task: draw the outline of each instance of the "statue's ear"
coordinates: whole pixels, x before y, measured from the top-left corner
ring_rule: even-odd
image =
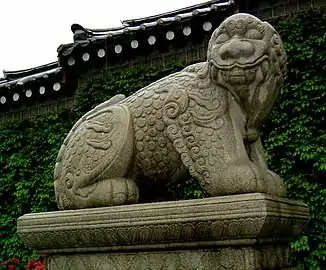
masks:
[[[219,28],[217,28],[213,33],[210,39],[208,44],[207,55],[207,59],[208,61],[211,57],[211,53],[213,48],[216,43],[216,40],[219,32]]]
[[[283,43],[280,36],[279,35],[276,30],[275,30],[273,35],[271,39],[271,43],[274,47],[277,57],[280,70],[280,71],[284,77],[286,72],[286,67],[287,59],[286,54]]]

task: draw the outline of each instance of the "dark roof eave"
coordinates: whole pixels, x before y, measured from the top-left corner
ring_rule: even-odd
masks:
[[[152,16],[154,17],[152,20],[148,19],[139,19],[139,23],[131,25],[124,24],[120,27],[109,28],[105,29],[95,29],[85,28],[77,24],[79,31],[75,32],[72,30],[75,35],[81,35],[81,39],[85,39],[93,37],[114,35],[115,36],[121,34],[125,32],[131,32],[139,30],[144,30],[147,26],[152,27],[161,24],[165,21],[170,23],[176,21],[180,22],[180,18],[184,15],[188,15],[186,19],[193,17],[199,14],[202,15],[211,11],[222,11],[226,9],[235,4],[235,0],[225,0],[223,1],[220,0],[207,2],[204,6],[203,4],[196,5],[201,8],[193,8],[194,6],[183,9],[184,12],[175,11],[163,14],[162,16],[158,15]],[[171,16],[167,16],[164,14],[171,14]],[[145,20],[141,23],[140,22],[141,20]]]
[[[138,20],[139,22],[142,21],[142,24],[137,26],[124,26],[120,29],[121,28],[115,28],[115,30],[110,29],[95,30],[83,28],[80,26],[84,31],[81,36],[83,39],[79,40],[75,32],[75,43],[62,45],[58,49],[58,56],[67,56],[72,54],[75,48],[88,46],[89,44],[93,43],[113,37],[117,38],[122,35],[128,33],[134,33],[155,27],[159,25],[170,24],[176,22],[180,22],[188,20],[195,16],[199,14],[203,15],[207,14],[212,11],[217,12],[227,10],[231,6],[232,6],[236,3],[232,0],[224,1],[212,1],[171,12],[163,14],[163,16],[159,17],[161,15],[152,16],[154,19],[154,21],[149,22],[149,17],[144,19],[144,18]],[[174,17],[167,17],[166,14],[174,14]],[[141,20],[148,20],[148,22],[144,22]],[[198,7],[202,7],[202,8],[198,10]],[[203,7],[205,6],[205,5],[209,7]]]
[[[59,67],[57,61],[55,66],[50,69],[46,70],[39,70],[37,71],[39,72],[28,75],[24,74],[25,75],[12,79],[5,78],[1,80],[0,81],[0,88],[6,87],[9,88],[16,85],[23,85],[31,81],[42,78],[47,78],[51,75],[61,72],[62,68],[63,67]],[[38,68],[33,68],[36,69]]]
[[[4,76],[3,79],[9,81],[24,77],[30,76],[40,73],[45,72],[58,67],[58,61],[54,61],[56,62],[53,62],[39,66],[32,68],[22,70],[12,71],[8,71],[4,70],[3,72]]]
[[[208,1],[203,3],[202,3],[183,8],[169,12],[164,13],[156,15],[146,17],[135,19],[124,20],[123,19],[122,24],[128,26],[135,26],[150,22],[150,21],[157,20],[163,18],[175,16],[182,13],[187,13],[192,11],[196,9],[200,9],[204,8],[209,7],[213,4],[218,4],[218,2],[226,2],[224,1]]]

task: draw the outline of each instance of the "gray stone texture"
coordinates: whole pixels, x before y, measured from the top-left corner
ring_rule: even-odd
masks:
[[[170,270],[218,270],[222,269],[243,270],[270,269],[278,269],[297,270],[301,268],[294,267],[289,259],[289,248],[285,247],[279,247],[269,246],[262,250],[248,247],[242,248],[230,248],[193,250],[159,251],[154,253],[148,252],[143,252],[113,253],[73,255],[61,256],[51,256],[47,261],[49,266],[47,270],[72,269],[79,269],[84,270],[88,269],[105,270],[155,270],[159,269]],[[263,257],[267,260],[260,263]]]
[[[255,193],[194,200],[97,208],[32,214],[25,215],[18,220],[18,233],[27,246],[49,254],[48,269],[54,270],[61,269],[280,269],[292,266],[289,250],[287,244],[297,236],[308,222],[309,216],[306,205],[286,199],[274,197],[264,194]]]
[[[272,26],[248,14],[235,14],[224,21],[214,32],[208,45],[207,61],[190,66],[181,71],[155,82],[126,98],[121,94],[99,105],[82,117],[71,130],[64,142],[58,156],[55,172],[55,190],[59,209],[73,209],[119,205],[169,199],[168,189],[169,183],[188,178],[189,174],[198,181],[210,196],[215,196],[259,192],[284,197],[285,193],[282,181],[278,175],[268,169],[260,139],[260,128],[270,113],[282,83],[286,64],[286,57],[281,39]]]
[[[98,106],[83,116],[70,131],[59,152],[55,170],[55,189],[58,205],[62,211],[24,215],[18,221],[18,233],[27,246],[49,254],[46,264],[48,270],[75,269],[210,269],[297,269],[291,261],[288,243],[298,236],[309,220],[308,208],[304,204],[286,199],[282,181],[278,175],[268,169],[260,139],[260,128],[270,113],[283,80],[286,62],[286,57],[280,37],[269,24],[247,14],[237,14],[228,18],[214,31],[208,46],[206,62],[195,64],[145,87],[129,97],[118,95]],[[168,202],[142,203],[169,199],[168,186],[174,181],[185,179],[190,175],[198,181],[211,197],[204,199]]]

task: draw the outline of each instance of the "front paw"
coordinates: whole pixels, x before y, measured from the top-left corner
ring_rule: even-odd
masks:
[[[262,193],[266,193],[266,187],[263,179],[261,176],[260,172],[257,168],[253,163],[245,164],[230,164],[226,169],[223,174],[221,174],[220,178],[216,185],[209,193],[213,196],[228,195],[250,193],[254,193],[258,192]]]
[[[283,181],[282,180],[277,174],[269,170],[268,169],[265,173],[264,177],[266,182],[268,186],[267,193],[274,196],[282,197],[286,197],[286,193]]]

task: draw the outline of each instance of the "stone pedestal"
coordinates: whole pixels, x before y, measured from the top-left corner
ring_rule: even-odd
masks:
[[[297,269],[291,262],[288,243],[298,235],[309,219],[308,209],[306,205],[291,200],[256,193],[240,195],[219,197],[195,200],[134,205],[30,214],[22,216],[18,221],[18,232],[27,246],[48,254],[47,262],[47,269],[51,270],[74,269],[115,269],[119,270],[130,269],[232,269],[237,270],[248,269]]]

